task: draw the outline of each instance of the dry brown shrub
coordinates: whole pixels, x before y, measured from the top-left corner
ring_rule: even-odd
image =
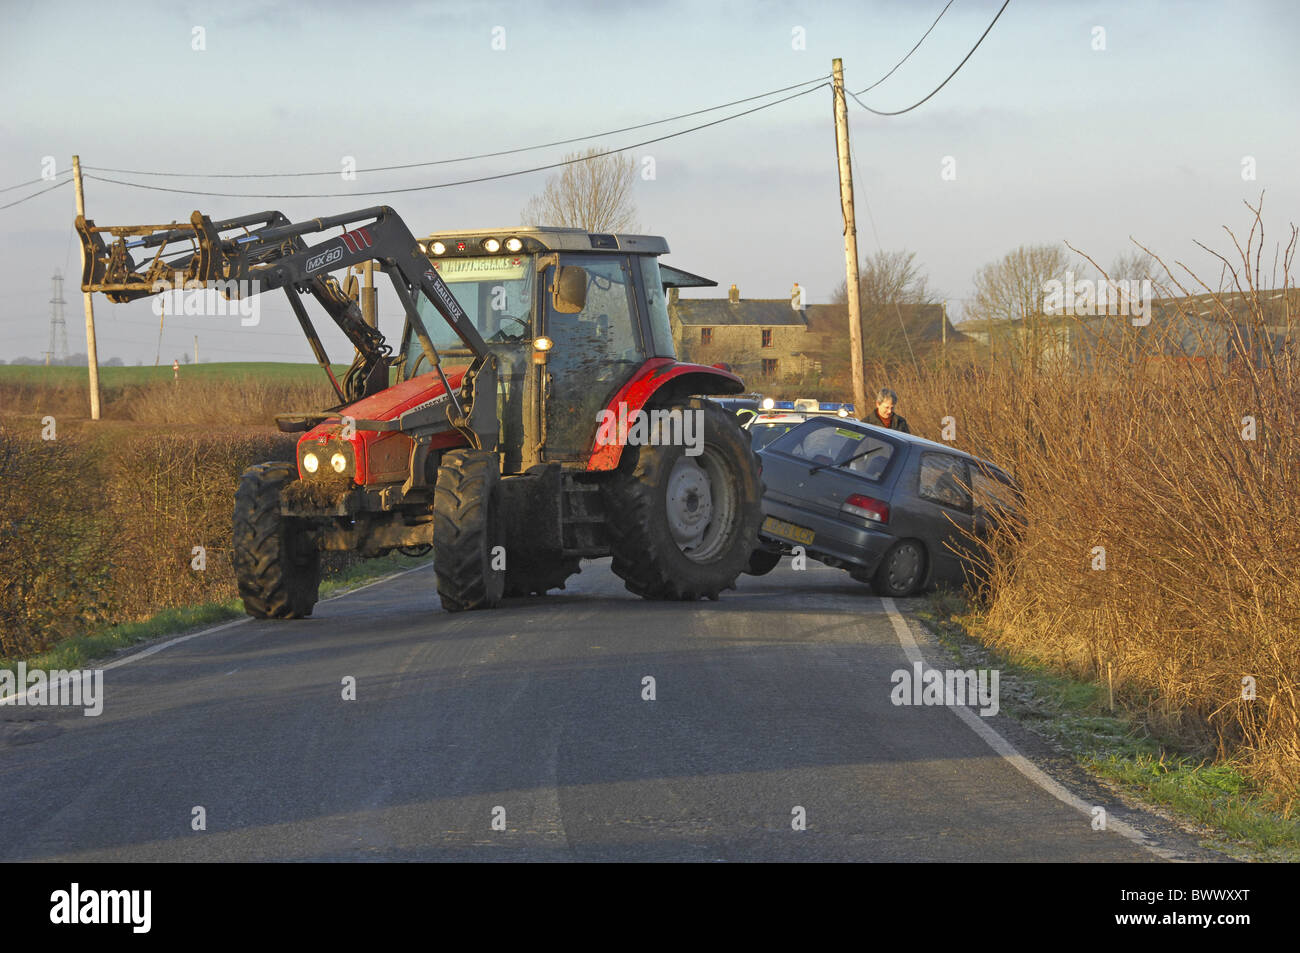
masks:
[[[1025,488],[1027,527],[1018,539],[1004,529],[986,558],[991,578],[985,593],[989,639],[1010,652],[1114,684],[1118,703],[1202,753],[1236,760],[1289,808],[1300,793],[1300,445],[1300,373],[1288,296],[1279,318],[1275,294],[1259,290],[1258,237],[1254,231],[1234,262],[1233,298],[1217,293],[1196,303],[1222,319],[1231,314],[1253,334],[1279,327],[1290,346],[1254,355],[1230,334],[1217,360],[1145,360],[1129,328],[1097,347],[1090,363],[1038,361],[1033,348],[984,355],[978,363],[874,368],[869,383],[896,388],[914,432],[937,441],[944,416],[957,420],[957,446],[1009,468]],[[1169,270],[1165,293],[1174,298],[1204,291],[1178,284]],[[1105,570],[1094,569],[1094,547],[1105,547]],[[1255,440],[1243,439],[1245,416],[1256,421]],[[1256,698],[1242,697],[1245,678],[1254,679]]]
[[[327,382],[282,381],[266,377],[244,376],[230,380],[203,378],[156,383],[136,388],[122,396],[121,413],[129,419],[154,425],[213,425],[222,427],[271,425],[277,413],[311,411],[338,404],[338,400]]]

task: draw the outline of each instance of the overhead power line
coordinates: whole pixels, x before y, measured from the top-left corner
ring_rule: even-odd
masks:
[[[15,189],[30,185],[38,184],[42,182],[51,181],[61,175],[66,174],[67,170],[60,172],[56,172],[49,176],[42,176],[32,180],[2,188],[0,188],[0,193],[11,191]]]
[[[998,12],[972,48],[944,81],[929,94],[919,101],[904,109],[893,111],[880,111],[868,106],[859,100],[857,94],[851,93],[847,94],[861,107],[871,113],[885,117],[901,115],[915,109],[926,102],[940,91],[960,70],[970,58],[990,31],[1008,5],[1011,0],[1006,0]]]
[[[49,187],[30,194],[24,197],[0,206],[0,210],[9,208],[20,204],[45,193],[61,187],[68,184],[73,180],[70,177]]]
[[[829,74],[745,98],[657,120],[597,133],[528,146],[455,158],[356,169],[357,173],[371,173],[437,166],[511,155],[615,135],[672,122],[739,105],[826,80]],[[191,173],[155,172],[99,167],[86,165],[83,169],[108,173],[164,177],[207,178],[261,178],[338,176],[339,169],[319,171],[271,173]]]
[[[727,122],[812,93],[830,84],[823,82],[818,85],[761,105],[689,128],[613,149],[525,169],[454,181],[417,186],[364,191],[325,193],[270,194],[264,193],[229,193],[165,187],[86,174],[87,179],[141,189],[191,195],[218,197],[286,199],[349,198],[419,192],[498,180],[562,167],[573,164],[620,153],[644,146],[664,141]]]
[[[955,0],[949,0],[931,25],[920,38],[911,50],[890,70],[874,83],[852,95],[862,95],[878,86],[890,77],[897,69],[901,67],[920,46]]]

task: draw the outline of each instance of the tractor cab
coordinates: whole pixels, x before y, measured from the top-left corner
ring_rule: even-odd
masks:
[[[666,287],[687,284],[712,286],[717,283],[660,265],[657,257],[668,252],[666,240],[653,236],[590,233],[572,228],[523,227],[438,233],[421,239],[420,246],[497,360],[499,418],[504,473],[519,472],[535,464],[552,462],[585,467],[590,459],[601,411],[654,359],[676,361],[665,294]],[[470,364],[474,356],[448,323],[440,321],[431,301],[421,298],[417,306],[447,369]],[[401,343],[400,376],[403,381],[432,371],[408,320]]]

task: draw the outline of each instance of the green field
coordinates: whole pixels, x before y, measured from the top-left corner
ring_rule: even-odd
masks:
[[[181,379],[237,379],[247,377],[264,377],[287,383],[298,382],[310,383],[325,380],[319,365],[281,362],[216,362],[180,366]],[[0,365],[0,383],[17,383],[56,386],[65,385],[85,385],[88,371],[84,366]],[[170,365],[156,367],[148,366],[113,366],[100,368],[101,387],[112,387],[173,380],[173,372]],[[349,365],[333,364],[334,374],[341,380]]]

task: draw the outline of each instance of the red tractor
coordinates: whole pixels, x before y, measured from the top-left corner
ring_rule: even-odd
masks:
[[[716,284],[658,262],[669,247],[662,238],[555,228],[520,228],[434,234],[418,242],[392,208],[378,207],[296,224],[275,211],[215,222],[195,211],[188,225],[102,227],[78,217],[85,254],[82,287],[121,302],[196,282],[235,297],[282,288],[339,400],[322,413],[279,415],[280,429],[300,433],[296,461],[263,463],[246,470],[235,495],[233,563],[246,611],[262,619],[307,617],[317,600],[321,550],[420,555],[432,547],[439,596],[448,611],[496,606],[503,597],[546,593],[579,571],[580,560],[613,555],[612,567],[632,592],[651,599],[716,599],[744,570],[758,538],[761,490],[757,460],[735,417],[699,394],[740,394],[743,381],[724,370],[676,361],[664,289]],[[370,260],[388,276],[407,318],[397,354],[330,274]],[[313,295],[357,349],[343,383],[336,380],[301,297]],[[343,230],[309,246],[303,238]]]

